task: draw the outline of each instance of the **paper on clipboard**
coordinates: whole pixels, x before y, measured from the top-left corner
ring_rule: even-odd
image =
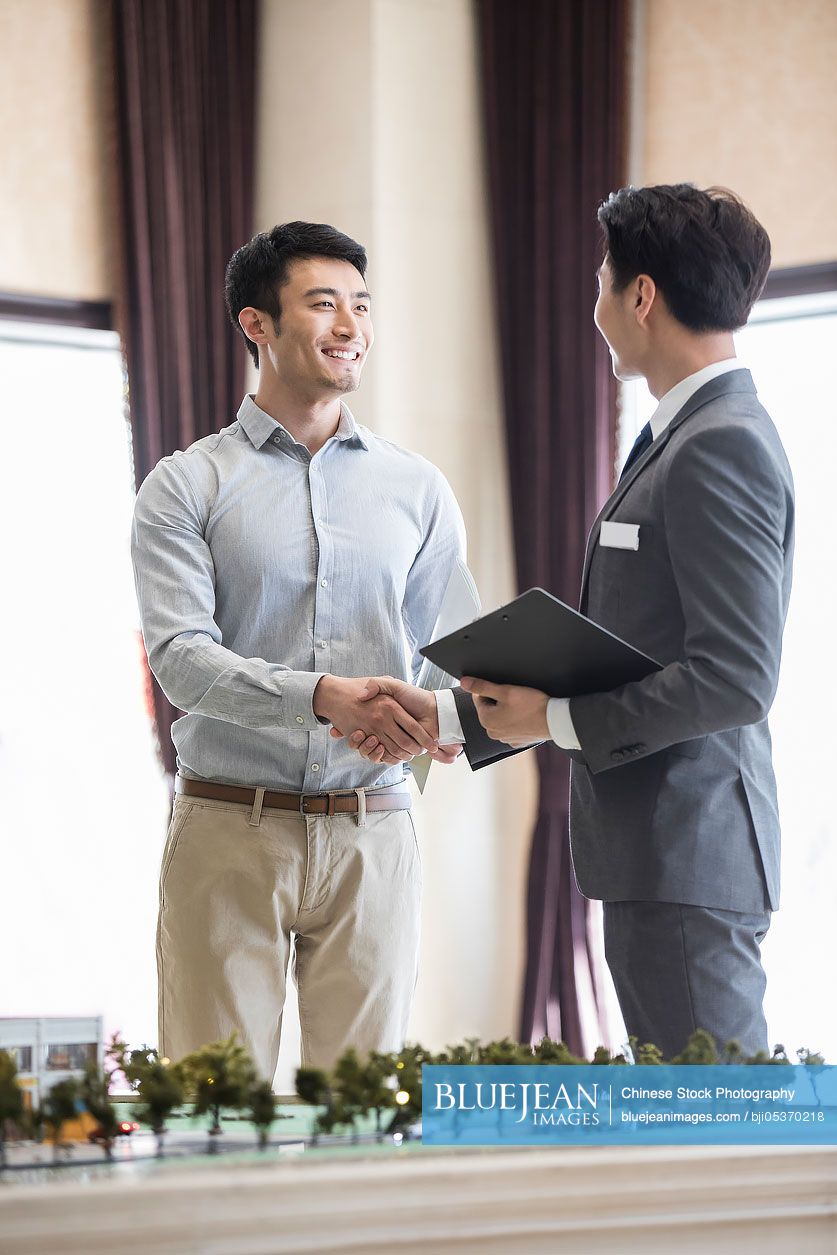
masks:
[[[467,566],[461,559],[457,559],[444,594],[440,611],[435,624],[431,639],[436,639],[455,631],[473,621],[481,612],[481,603],[474,579]],[[425,659],[416,682],[418,687],[429,690],[451,687],[453,678],[429,660]],[[426,753],[411,759],[410,768],[420,793],[423,793],[433,759]]]

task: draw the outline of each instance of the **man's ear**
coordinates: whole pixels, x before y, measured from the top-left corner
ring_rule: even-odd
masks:
[[[639,274],[634,283],[634,312],[637,321],[640,325],[644,325],[656,298],[657,292],[656,285],[653,279],[647,274]]]
[[[245,307],[238,313],[238,321],[244,333],[251,342],[263,346],[268,343],[268,337],[265,327],[269,320],[267,315],[253,307]]]

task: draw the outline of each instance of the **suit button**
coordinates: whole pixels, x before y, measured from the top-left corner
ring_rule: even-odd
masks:
[[[620,761],[624,759],[626,751],[622,749],[611,751],[611,759],[615,761]]]

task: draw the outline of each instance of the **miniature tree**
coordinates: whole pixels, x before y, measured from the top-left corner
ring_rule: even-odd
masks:
[[[660,1049],[654,1043],[644,1043],[634,1051],[635,1062],[638,1066],[658,1066],[663,1064],[663,1055]],[[623,1056],[621,1061],[625,1062]]]
[[[103,1147],[107,1158],[112,1160],[112,1147],[119,1128],[119,1119],[109,1097],[110,1076],[106,1072],[102,1073],[95,1064],[89,1064],[86,1068],[79,1092],[81,1099],[90,1115],[96,1120],[101,1130]]]
[[[745,1057],[740,1043],[734,1039],[727,1042],[723,1050],[723,1062],[730,1065],[741,1064],[745,1063]]]
[[[250,1056],[234,1032],[225,1040],[209,1044],[183,1058],[178,1066],[181,1074],[184,1078],[187,1092],[193,1101],[194,1115],[210,1113],[211,1119],[209,1150],[215,1150],[212,1138],[222,1132],[220,1117],[222,1107],[241,1108],[246,1102],[248,1092],[256,1080],[256,1072]]]
[[[395,1075],[398,1086],[394,1094],[394,1112],[388,1128],[389,1132],[408,1136],[410,1128],[421,1118],[422,1104],[422,1091],[421,1070],[423,1063],[431,1064],[435,1062],[434,1057],[419,1044],[406,1045],[396,1058]]]
[[[259,1140],[259,1147],[262,1151],[267,1147],[270,1131],[276,1117],[275,1102],[271,1081],[260,1080],[251,1086],[247,1099],[247,1110],[251,1120],[258,1130]]]
[[[822,1101],[817,1084],[817,1079],[826,1063],[822,1054],[812,1052],[806,1048],[800,1048],[796,1052],[799,1063],[810,1070],[810,1083],[818,1109],[822,1106]]]
[[[395,1068],[395,1056],[390,1053],[371,1052],[362,1070],[361,1085],[361,1095],[365,1111],[373,1111],[375,1115],[375,1126],[376,1136],[380,1141],[382,1134],[382,1112],[393,1107],[396,1082],[394,1078]]]
[[[302,1066],[296,1072],[296,1092],[303,1102],[315,1108],[315,1118],[312,1129],[312,1143],[316,1145],[320,1133],[329,1133],[336,1127],[342,1124],[351,1122],[351,1114],[346,1111],[335,1077],[330,1077],[324,1070]]]
[[[475,1061],[475,1050],[479,1049],[480,1044],[478,1039],[468,1039],[464,1044],[449,1046],[436,1057],[437,1064],[469,1065]]]
[[[356,1123],[359,1116],[366,1114],[360,1104],[357,1091],[353,1086],[345,1098],[338,1090],[335,1094],[333,1105],[324,1109],[318,1120],[318,1125],[321,1132],[330,1133],[342,1126],[350,1128],[352,1143],[358,1143],[358,1131]]]
[[[327,1073],[319,1068],[301,1067],[296,1071],[295,1084],[296,1092],[301,1101],[315,1108],[316,1112],[312,1133],[312,1142],[316,1144],[320,1130],[333,1127],[334,1121],[329,1115],[325,1124],[321,1125],[322,1108],[330,1111],[334,1105],[334,1097]]]
[[[506,1037],[498,1041],[490,1042],[480,1048],[478,1054],[478,1063],[488,1065],[525,1065],[537,1062],[529,1045],[518,1043]]]
[[[113,1065],[111,1072],[112,1080],[120,1071],[130,1080],[127,1075],[126,1068],[131,1058],[131,1053],[126,1042],[120,1036],[118,1032],[114,1032],[111,1037],[106,1047],[105,1056]]]
[[[592,1061],[593,1065],[608,1065],[612,1063],[611,1054],[607,1047],[600,1045],[595,1049]]]
[[[705,1030],[699,1029],[690,1035],[687,1044],[683,1050],[670,1061],[674,1064],[709,1065],[718,1064],[718,1059],[715,1039]]]
[[[307,1104],[314,1106],[328,1105],[331,1099],[331,1091],[327,1074],[324,1070],[308,1067],[301,1067],[297,1070],[295,1079],[296,1091],[301,1100]]]
[[[73,1077],[53,1084],[48,1091],[41,1104],[44,1118],[51,1130],[53,1141],[53,1158],[57,1161],[60,1145],[60,1136],[64,1123],[76,1116],[78,1097],[78,1082]]]
[[[563,1041],[556,1041],[545,1035],[533,1049],[533,1059],[536,1064],[576,1065],[585,1062],[573,1055]]]
[[[15,1058],[11,1053],[0,1050],[0,1170],[6,1166],[6,1121],[19,1121],[23,1113],[23,1097],[17,1081],[17,1068]]]
[[[796,1052],[800,1065],[816,1068],[825,1067],[825,1060],[821,1053],[812,1052],[806,1048],[799,1048]]]
[[[370,1109],[367,1100],[367,1090],[364,1071],[354,1048],[348,1048],[336,1064],[334,1072],[335,1086],[338,1092],[338,1101],[337,1106],[340,1118],[338,1123],[348,1123],[351,1127],[353,1143],[357,1141],[358,1132],[356,1120]]]
[[[788,1065],[790,1061],[786,1053],[783,1045],[778,1044],[770,1054],[763,1050],[759,1050],[754,1054],[741,1061],[749,1065]]]
[[[356,1051],[350,1047],[337,1062],[334,1072],[331,1077],[318,1069],[300,1068],[297,1073],[297,1092],[302,1100],[318,1108],[313,1130],[315,1143],[319,1133],[329,1133],[339,1126],[347,1125],[351,1128],[353,1141],[357,1140],[356,1119],[369,1111],[366,1081]]]
[[[123,1041],[114,1035],[108,1049],[108,1054],[123,1073],[140,1101],[140,1105],[134,1110],[137,1119],[150,1127],[156,1137],[157,1157],[162,1157],[167,1120],[171,1114],[184,1100],[184,1089],[179,1066],[171,1064],[154,1050],[146,1046],[131,1052]]]

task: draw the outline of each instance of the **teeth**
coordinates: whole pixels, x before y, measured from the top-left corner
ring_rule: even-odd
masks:
[[[325,352],[327,356],[348,360],[355,360],[358,355],[356,352],[330,350]]]

